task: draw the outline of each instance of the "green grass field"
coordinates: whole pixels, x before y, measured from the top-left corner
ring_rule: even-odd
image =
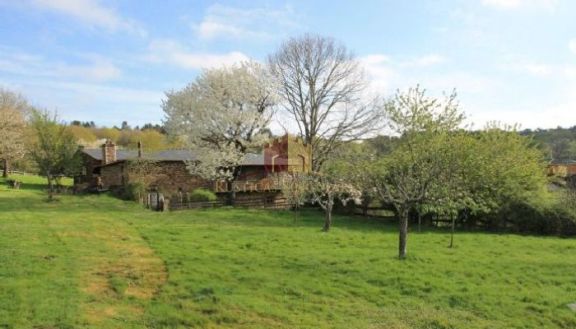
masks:
[[[396,259],[397,235],[394,226],[373,220],[336,216],[333,232],[320,232],[322,215],[311,210],[295,217],[293,213],[225,209],[166,213],[155,213],[105,195],[61,196],[57,202],[47,203],[42,188],[43,181],[31,176],[16,177],[26,182],[21,190],[10,190],[0,181],[0,328],[373,328],[576,328],[576,314],[565,305],[576,302],[576,240],[571,239],[478,233],[457,233],[456,248],[448,249],[449,234],[443,230],[409,234],[409,258],[403,262]]]

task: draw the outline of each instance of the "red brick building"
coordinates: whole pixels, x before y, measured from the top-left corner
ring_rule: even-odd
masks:
[[[576,161],[567,161],[565,162],[554,162],[549,164],[548,167],[548,175],[552,176],[556,176],[564,178],[567,178],[576,175]]]

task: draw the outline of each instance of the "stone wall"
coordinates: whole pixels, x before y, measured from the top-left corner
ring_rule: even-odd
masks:
[[[189,192],[200,187],[212,190],[214,186],[212,182],[202,179],[196,176],[191,175],[187,169],[185,163],[181,161],[163,161],[155,164],[149,173],[147,178],[149,186],[157,188],[165,194],[169,195],[177,193],[178,191]],[[135,181],[134,173],[128,172],[128,182]]]
[[[85,153],[81,153],[82,163],[83,165],[81,174],[75,177],[75,184],[83,184],[89,186],[96,186],[96,179],[93,172],[96,167],[101,165],[101,161],[93,158]]]
[[[138,169],[134,169],[129,162],[123,161],[100,167],[100,174],[104,189],[113,188],[140,181],[144,183],[152,188],[156,188],[164,194],[168,196],[174,195],[180,192],[191,192],[195,189],[200,188],[205,188],[214,191],[215,187],[215,183],[190,174],[184,162],[180,161],[163,161],[155,163],[151,166],[147,166],[146,170]],[[250,181],[266,177],[266,173],[263,167],[247,167],[242,170],[243,173],[242,178]]]
[[[126,181],[125,171],[124,169],[125,165],[124,162],[119,162],[106,166],[100,167],[100,176],[102,180],[103,187],[106,189],[113,187],[122,186]]]

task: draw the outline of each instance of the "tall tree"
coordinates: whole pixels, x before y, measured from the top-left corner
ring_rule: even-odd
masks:
[[[417,87],[410,89],[406,92],[398,92],[396,96],[388,102],[386,107],[391,127],[395,133],[401,136],[394,150],[372,167],[374,175],[373,180],[379,195],[382,200],[394,206],[399,222],[399,259],[405,259],[407,251],[408,221],[409,212],[431,201],[430,193],[435,187],[442,183],[442,179],[446,177],[446,164],[449,159],[445,155],[447,148],[450,133],[458,128],[464,119],[464,115],[459,111],[455,92],[442,100],[426,96],[424,90]]]
[[[49,200],[53,200],[53,195],[55,191],[54,184],[62,176],[71,176],[77,173],[80,163],[77,155],[78,145],[73,134],[68,130],[66,125],[58,121],[57,115],[44,111],[32,111],[31,125],[35,134],[35,139],[31,148],[31,156],[37,164],[41,174],[47,178],[49,191]]]
[[[381,121],[378,101],[363,102],[363,93],[367,84],[360,64],[347,48],[330,38],[307,34],[301,37],[289,39],[268,59],[269,67],[277,82],[279,93],[283,100],[282,104],[287,112],[296,122],[299,132],[305,143],[312,145],[312,168],[317,172],[333,150],[344,140],[356,139],[376,129]]]
[[[188,162],[188,167],[191,172],[207,179],[216,180],[227,179],[232,202],[233,196],[232,181],[236,179],[239,173],[239,167],[248,152],[253,151],[268,140],[267,127],[271,119],[273,106],[277,103],[275,94],[265,69],[256,62],[246,62],[239,65],[215,69],[206,70],[197,79],[182,90],[166,92],[167,99],[163,101],[163,109],[166,115],[166,130],[173,135],[181,136],[189,149],[193,152],[196,158]]]
[[[473,163],[467,170],[465,185],[471,190],[470,194],[478,211],[485,214],[520,204],[540,203],[548,195],[544,156],[542,152],[534,143],[531,137],[523,136],[517,133],[515,126],[506,126],[490,123],[480,132],[475,135],[475,144],[469,149],[472,154]],[[500,216],[485,224],[495,229],[504,225],[505,218]]]
[[[18,94],[8,90],[0,88],[0,159],[3,163],[3,177],[7,177],[10,169],[11,162],[21,158],[26,154],[25,139],[26,122],[24,118],[30,113],[31,107],[25,98]]]

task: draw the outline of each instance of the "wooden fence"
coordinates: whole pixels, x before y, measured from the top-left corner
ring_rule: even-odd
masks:
[[[287,203],[285,198],[279,192],[269,192],[265,193],[237,193],[233,205],[234,207],[266,209],[286,209],[290,206]],[[228,205],[227,199],[227,195],[219,195],[219,199],[215,201],[206,202],[188,201],[181,197],[177,196],[172,197],[167,203],[166,208],[172,211],[175,210],[212,208],[216,208]]]
[[[262,179],[256,180],[247,180],[235,181],[231,182],[231,186],[228,185],[228,182],[224,181],[216,181],[214,184],[214,192],[218,193],[222,193],[229,192],[230,188],[236,192],[266,192],[277,191],[281,190],[281,185],[279,180],[268,177]]]

